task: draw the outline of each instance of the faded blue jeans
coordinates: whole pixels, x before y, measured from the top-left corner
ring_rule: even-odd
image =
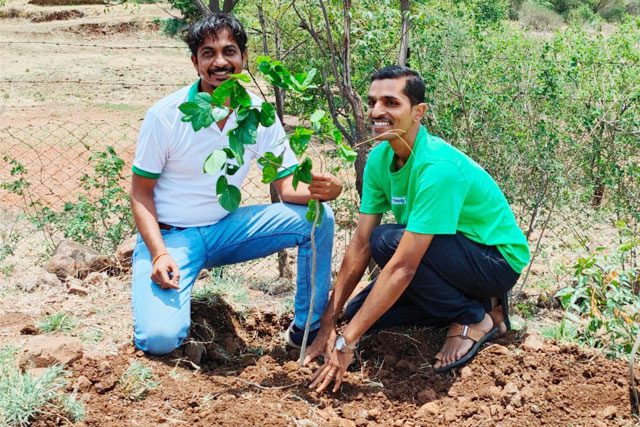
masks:
[[[306,206],[283,203],[257,205],[238,208],[216,224],[182,229],[161,230],[166,247],[180,269],[180,289],[162,289],[150,279],[152,270],[150,253],[140,235],[133,256],[133,271],[132,300],[134,320],[134,342],[139,349],[152,354],[166,354],[177,348],[187,336],[190,325],[190,307],[192,287],[201,270],[250,260],[267,256],[285,248],[298,247],[297,286],[294,303],[294,321],[297,327],[304,327],[309,309],[311,294],[310,280],[312,264],[310,233],[312,224],[306,218]],[[325,203],[324,215],[315,232],[317,252],[316,293],[312,319],[312,329],[319,327],[320,319],[328,300],[331,283],[330,275],[334,224],[333,212]]]

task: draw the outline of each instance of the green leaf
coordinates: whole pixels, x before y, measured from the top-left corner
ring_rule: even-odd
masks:
[[[249,75],[242,73],[239,73],[235,74],[230,74],[230,77],[241,81],[246,83],[250,83],[251,81],[251,79]]]
[[[206,103],[203,99],[196,96],[196,102],[186,102],[180,105],[179,109],[184,115],[181,120],[184,122],[191,122],[193,128],[196,132],[203,128],[209,127],[214,121],[212,114],[212,107],[210,103]],[[204,95],[208,95],[205,92]]]
[[[239,166],[242,166],[244,163],[244,155],[245,151],[243,143],[240,140],[237,132],[239,128],[237,128],[228,133],[228,137],[229,141],[230,149]]]
[[[260,124],[265,127],[269,127],[275,123],[276,119],[275,109],[273,105],[267,102],[263,102],[260,113],[259,120]]]
[[[212,103],[218,106],[223,106],[228,98],[230,98],[235,86],[239,84],[237,81],[232,79],[228,79],[218,86],[213,92],[212,97]]]
[[[317,73],[317,69],[313,68],[307,72],[307,73],[306,77],[302,83],[303,87],[310,88],[311,84]]]
[[[338,155],[344,160],[350,163],[352,163],[356,160],[357,154],[352,148],[346,145],[341,143],[342,144],[338,144]]]
[[[305,151],[314,132],[310,129],[302,127],[296,127],[294,132],[289,139],[291,148],[297,156],[302,155]]]
[[[214,175],[223,169],[227,161],[227,157],[226,153],[222,150],[216,150],[208,156],[204,163],[203,170],[206,173]]]
[[[341,132],[336,128],[333,128],[331,134],[332,132],[332,136],[336,144],[341,144],[343,141],[343,136]]]
[[[228,163],[227,165],[226,172],[229,175],[233,175],[241,168],[237,165],[236,165]]]
[[[277,156],[270,152],[266,152],[265,154],[258,158],[257,162],[261,166],[265,167],[271,165],[277,168],[281,167],[283,160],[284,154]]]
[[[326,113],[325,111],[318,109],[311,115],[310,120],[312,122],[319,122],[324,116],[325,118]]]
[[[230,111],[229,108],[223,106],[221,107],[217,106],[213,106],[211,110],[211,114],[215,122],[218,122],[225,119],[229,115]]]
[[[312,168],[312,161],[308,156],[304,161],[295,168],[293,174],[293,183],[292,181],[293,188],[297,190],[298,182],[304,182],[310,184],[312,180],[311,170]]]
[[[230,104],[231,108],[235,109],[241,106],[248,108],[252,106],[252,101],[250,96],[245,88],[236,80],[232,80],[235,84],[232,91]]]
[[[240,190],[236,187],[232,185],[228,184],[227,178],[223,175],[221,175],[216,184],[216,192],[220,205],[226,210],[230,212],[234,211],[239,206],[241,199],[241,195]]]
[[[321,224],[324,211],[324,205],[316,200],[312,199],[308,201],[308,209],[306,213],[306,218],[309,222],[313,222],[315,219],[316,211],[316,207],[318,204],[319,208],[319,215],[318,225],[320,225]]]
[[[237,127],[230,132],[229,135],[234,134],[240,144],[256,144],[257,130],[260,113],[257,109],[245,109],[247,112],[242,119],[237,121]],[[232,144],[231,149],[237,151]]]
[[[269,63],[271,62],[271,58],[269,56],[263,55],[258,55],[255,61],[258,66],[259,66],[263,63]]]
[[[263,174],[262,181],[264,183],[270,183],[274,181],[277,177],[278,174],[277,167],[271,164],[264,166],[262,173]]]

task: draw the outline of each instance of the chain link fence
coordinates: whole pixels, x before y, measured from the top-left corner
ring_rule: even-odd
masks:
[[[25,218],[12,225],[29,234],[35,222],[49,244],[54,245],[65,237],[62,233],[53,231],[47,222],[53,217],[51,213],[61,212],[84,197],[88,200],[98,200],[102,195],[96,194],[97,190],[86,185],[88,179],[95,171],[95,155],[111,147],[124,164],[117,185],[128,195],[131,171],[138,131],[137,125],[104,121],[77,123],[61,121],[50,121],[43,125],[9,126],[0,129],[0,209],[17,218]],[[354,183],[354,174],[351,166],[340,165],[338,160],[332,157],[330,149],[320,148],[324,170],[335,172],[343,181],[345,189],[342,196],[331,204],[336,216],[336,233],[334,242],[334,272],[338,268],[351,234],[357,212],[358,198]],[[295,274],[296,252],[288,249],[285,263],[275,254],[266,258],[228,267],[224,270],[248,281],[268,282],[282,278],[290,279],[291,273]],[[261,173],[254,164],[242,189],[244,205],[270,203],[269,186],[261,182]]]

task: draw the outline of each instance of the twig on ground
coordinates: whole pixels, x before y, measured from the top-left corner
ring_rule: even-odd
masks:
[[[302,384],[302,382],[295,383],[281,386],[263,386],[259,384],[252,381],[247,380],[240,378],[236,378],[236,380],[255,387],[262,390],[279,390],[296,387]]]

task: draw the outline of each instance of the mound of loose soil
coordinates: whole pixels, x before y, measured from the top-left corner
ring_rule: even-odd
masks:
[[[121,22],[113,24],[105,23],[86,23],[64,29],[66,31],[81,35],[98,36],[112,35],[126,33],[132,33],[143,30],[157,30],[158,26],[150,22],[132,21],[127,22]]]
[[[40,14],[32,18],[31,17],[31,22],[37,23],[44,22],[56,21],[74,19],[80,18],[85,16],[84,12],[74,9],[69,10],[64,10],[47,13]]]
[[[87,5],[102,4],[106,4],[107,2],[103,0],[30,0],[28,4],[32,4],[42,6],[64,6]]]
[[[209,304],[196,303],[193,308],[193,339],[208,340],[208,351],[201,370],[187,369],[179,355],[156,358],[147,357],[129,345],[114,356],[81,359],[73,365],[70,389],[78,388],[87,408],[86,426],[185,424],[196,426],[225,425],[233,426],[246,425],[276,426],[295,425],[362,426],[428,426],[617,425],[631,425],[629,387],[626,363],[606,359],[598,353],[586,351],[575,346],[544,344],[538,352],[521,346],[514,334],[483,350],[467,367],[445,375],[436,375],[431,368],[433,357],[442,339],[442,332],[431,329],[394,330],[375,333],[363,339],[360,349],[361,358],[355,369],[347,375],[347,382],[338,393],[318,394],[307,387],[312,368],[299,368],[296,362],[297,352],[281,347],[278,335],[289,320],[269,314],[253,314],[244,319],[232,312],[226,304],[215,301]],[[134,359],[153,367],[154,379],[161,384],[142,401],[133,401],[119,388],[118,380]],[[51,419],[41,419],[34,425],[50,425]]]

